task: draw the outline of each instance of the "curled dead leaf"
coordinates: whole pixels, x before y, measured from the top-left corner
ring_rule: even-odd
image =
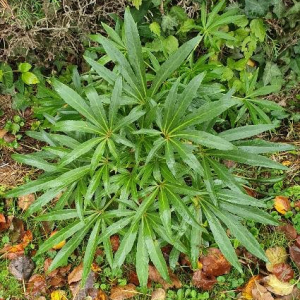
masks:
[[[137,295],[136,289],[135,285],[131,284],[127,284],[129,285],[121,286],[116,286],[111,289],[110,299],[113,300],[122,300],[131,298]]]
[[[299,247],[298,242],[295,242],[294,244],[289,247],[289,251],[291,259],[292,259],[300,271],[300,245]]]
[[[274,300],[274,299],[270,292],[263,286],[256,281],[252,290],[252,295],[254,297],[249,299],[258,300]]]
[[[268,248],[265,253],[269,261],[270,262],[266,264],[266,267],[269,272],[272,272],[273,270],[274,265],[281,263],[285,263],[287,260],[288,256],[286,251],[285,248],[277,246],[278,247]]]
[[[208,251],[207,255],[200,257],[200,261],[202,265],[202,270],[206,275],[213,276],[217,277],[218,276],[226,274],[230,272],[231,267],[230,263],[226,260],[224,256],[219,249],[215,248],[209,248]]]
[[[265,286],[269,291],[277,295],[282,296],[288,295],[292,293],[294,287],[292,284],[285,282],[280,281],[275,275],[270,275],[264,278]]]
[[[115,252],[119,249],[120,243],[120,239],[118,235],[112,235],[110,238],[111,245],[112,247],[112,251]]]
[[[0,232],[7,230],[9,228],[9,224],[8,220],[6,220],[5,216],[2,214],[0,214]]]
[[[9,265],[9,270],[12,275],[18,280],[20,280],[20,281],[29,279],[34,268],[34,264],[32,260],[29,258],[25,256],[21,256],[12,260]]]
[[[196,287],[205,290],[211,290],[213,287],[217,282],[217,281],[216,277],[212,275],[208,275],[201,270],[196,270],[193,275],[192,280],[192,284]]]
[[[290,265],[289,265],[286,263],[278,263],[280,264],[275,264],[273,267],[273,272],[272,272],[279,280],[284,282],[288,282],[292,279],[294,278],[294,272]]]
[[[0,138],[3,138],[6,134],[8,131],[4,129],[0,129]]]
[[[29,207],[35,200],[35,195],[33,194],[27,194],[29,195],[20,196],[18,199],[18,206],[24,211],[26,211]]]
[[[274,200],[274,208],[280,213],[284,215],[287,212],[291,210],[291,207],[289,198],[284,196],[276,196]]]
[[[34,274],[29,280],[26,287],[26,296],[28,299],[32,299],[41,295],[46,294],[47,294],[47,286],[45,277],[41,275],[37,274]]]
[[[159,288],[155,290],[154,290],[151,295],[151,300],[165,300],[166,298],[166,293],[164,289],[160,288]]]
[[[254,289],[256,282],[258,282],[261,278],[260,274],[255,276],[252,276],[244,287],[242,291],[242,295],[244,299],[253,299],[252,290]]]
[[[178,289],[182,287],[182,284],[178,277],[171,271],[171,269],[167,270],[169,271],[170,283],[165,281],[161,276],[157,270],[154,266],[149,265],[149,280],[158,283],[160,283],[165,290],[169,289],[170,288],[174,288]]]
[[[81,264],[74,268],[70,274],[68,276],[68,283],[71,284],[75,282],[77,282],[81,280],[83,272],[83,265],[81,262]]]
[[[64,240],[62,241],[56,245],[52,247],[52,249],[57,250],[61,249],[66,243],[66,241]],[[50,237],[56,234],[58,231],[53,231],[50,236]]]
[[[292,240],[296,239],[297,235],[297,232],[295,228],[290,224],[285,224],[280,226],[279,225],[278,230],[283,233],[284,233],[287,239]]]

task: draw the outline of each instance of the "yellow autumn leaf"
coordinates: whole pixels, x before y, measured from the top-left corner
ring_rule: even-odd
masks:
[[[274,265],[281,263],[285,263],[287,261],[288,255],[285,249],[285,248],[277,246],[278,247],[268,248],[265,253],[269,261],[266,265],[267,270],[272,273]]]
[[[57,291],[53,291],[51,294],[51,300],[67,300],[66,294],[65,291],[61,290],[55,290]]]
[[[66,243],[66,241],[64,240],[62,241],[56,245],[55,244],[52,248],[55,250],[58,250],[62,248]],[[57,232],[58,231],[53,231],[50,236],[50,237],[56,234]]]
[[[255,285],[256,281],[260,280],[261,278],[260,274],[255,276],[252,276],[244,287],[242,293],[243,299],[247,299],[249,300],[253,299],[252,292],[253,289]]]
[[[291,210],[291,207],[289,198],[284,196],[276,196],[274,200],[274,208],[280,213],[284,215],[287,212]]]
[[[275,275],[268,275],[264,280],[266,283],[266,288],[271,292],[277,295],[284,296],[291,294],[293,290],[293,285],[287,282],[283,282],[278,279]]]

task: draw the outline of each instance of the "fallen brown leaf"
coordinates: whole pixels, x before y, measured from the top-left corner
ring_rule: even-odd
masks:
[[[277,300],[299,300],[300,298],[300,289],[299,289],[295,286],[293,289],[292,293],[288,295],[278,298],[275,299]]]
[[[288,295],[292,293],[293,289],[294,286],[292,284],[285,282],[280,281],[275,275],[270,275],[264,278],[265,286],[269,291],[277,295],[282,296]]]
[[[140,285],[138,277],[136,272],[131,270],[129,273],[128,278],[128,282],[133,284],[137,286],[139,286]]]
[[[73,299],[71,300],[86,300],[86,299],[88,296],[92,298],[93,299],[97,297],[98,291],[94,286],[96,279],[96,274],[92,271],[91,271],[87,279],[85,286],[82,288],[80,287],[81,283],[81,280],[76,282],[74,282],[69,286],[73,296]],[[76,278],[75,274],[74,276],[74,280]]]
[[[299,248],[300,246],[300,235],[298,236],[297,237],[295,241],[295,243]]]
[[[113,300],[122,300],[131,298],[137,295],[136,289],[135,285],[131,284],[127,284],[129,285],[121,286],[116,286],[111,289],[110,299]]]
[[[215,248],[209,248],[208,251],[207,255],[200,257],[200,261],[202,265],[202,269],[205,274],[211,276],[218,276],[226,274],[230,272],[231,267],[230,263],[226,260],[224,256],[219,249]]]
[[[45,277],[41,275],[37,274],[34,274],[29,280],[26,287],[26,297],[31,300],[31,299],[39,296],[45,294],[43,295],[47,294],[47,286]]]
[[[254,286],[252,290],[252,294],[253,298],[249,298],[247,299],[260,300],[274,300],[274,299],[270,292],[263,286],[256,281]]]
[[[24,225],[23,221],[17,218],[12,217],[10,221],[9,235],[10,237],[11,242],[14,243],[18,242],[23,237],[25,232]]]
[[[0,138],[3,138],[6,134],[8,131],[4,129],[0,129]]]
[[[68,275],[68,283],[71,284],[75,282],[77,282],[81,280],[83,272],[83,265],[81,262],[81,264],[74,268],[72,272]]]
[[[276,196],[274,200],[274,207],[279,213],[284,214],[292,209],[291,208],[291,207],[289,198],[284,196]]]
[[[266,251],[266,255],[269,261],[270,262],[266,264],[266,267],[269,272],[272,272],[273,270],[274,265],[281,263],[285,263],[288,257],[287,253],[285,249],[285,248],[277,246],[278,247],[268,248]]]
[[[25,256],[21,256],[11,261],[9,265],[9,270],[12,275],[18,280],[20,280],[20,281],[29,279],[34,268],[34,266],[33,261],[29,258]]]
[[[298,268],[300,271],[300,248],[297,242],[294,243],[294,244],[289,247],[289,251],[290,255],[291,258]]]
[[[154,290],[151,295],[151,300],[165,300],[166,298],[166,293],[164,289],[160,288],[159,288],[155,290]]]
[[[192,284],[196,287],[205,290],[211,290],[213,287],[217,282],[217,280],[215,276],[206,274],[201,270],[196,270],[193,275],[192,280]]]
[[[242,295],[244,299],[253,299],[252,290],[254,289],[255,285],[261,278],[260,274],[255,276],[252,276],[249,280],[244,287],[242,291]]]
[[[31,204],[35,201],[35,195],[33,194],[27,194],[29,195],[20,196],[18,199],[18,206],[24,211],[28,209]]]
[[[118,235],[114,235],[110,237],[111,247],[112,245],[112,251],[115,252],[119,249],[120,243],[120,239]]]
[[[92,300],[107,300],[109,299],[105,292],[101,290],[99,290],[95,299]]]
[[[284,233],[287,239],[292,240],[296,239],[297,235],[297,232],[295,228],[290,224],[285,224],[278,227],[278,229],[279,231]]]
[[[171,282],[169,283],[164,280],[159,273],[155,267],[151,265],[149,265],[149,280],[158,283],[160,283],[165,290],[166,290],[170,288],[174,288],[178,289],[182,287],[182,284],[176,275],[169,269],[169,274]]]
[[[273,270],[272,272],[279,280],[284,282],[288,282],[292,279],[294,278],[294,272],[290,265],[289,265],[286,263],[278,263],[280,264],[276,264],[273,266]]]
[[[9,227],[9,222],[8,222],[3,214],[0,214],[0,232],[7,230]]]

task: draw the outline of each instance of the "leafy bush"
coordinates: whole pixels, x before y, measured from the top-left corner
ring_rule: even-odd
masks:
[[[110,39],[98,35],[99,40],[110,59],[115,63],[112,71],[87,56],[86,60],[93,69],[111,88],[111,92],[99,95],[98,91],[101,87],[89,78],[87,86],[77,86],[76,91],[55,79],[53,85],[59,96],[70,109],[69,114],[59,121],[49,116],[49,120],[53,123],[52,132],[28,132],[30,136],[49,143],[42,151],[27,155],[13,155],[17,161],[45,170],[41,177],[7,193],[7,197],[15,197],[30,193],[39,193],[39,198],[28,208],[27,215],[31,215],[44,207],[50,211],[37,217],[38,221],[57,221],[74,220],[40,246],[37,255],[47,251],[62,240],[68,239],[67,243],[57,254],[51,265],[50,270],[62,265],[77,247],[88,237],[84,259],[83,282],[87,277],[98,244],[103,245],[107,259],[113,269],[121,268],[129,252],[136,252],[137,273],[142,286],[147,284],[149,258],[164,278],[168,279],[168,269],[160,247],[167,243],[173,246],[170,256],[170,267],[174,267],[181,251],[191,258],[192,266],[196,268],[200,249],[210,240],[209,231],[229,262],[238,269],[242,270],[226,229],[253,254],[266,261],[265,255],[259,244],[243,224],[245,220],[252,220],[266,224],[276,224],[275,220],[260,208],[266,207],[264,201],[259,201],[247,195],[242,186],[247,182],[226,168],[222,161],[226,159],[253,166],[282,169],[287,168],[260,154],[291,149],[289,145],[277,144],[250,138],[260,133],[275,128],[272,124],[249,125],[220,132],[216,131],[220,115],[240,103],[232,95],[232,91],[213,100],[204,95],[201,84],[207,74],[202,72],[184,84],[181,78],[172,78],[174,73],[199,44],[201,37],[197,36],[184,44],[161,65],[155,60],[156,67],[146,67],[136,24],[128,10],[125,14],[125,51],[120,50],[121,37],[111,28],[107,27]],[[120,247],[113,256],[109,237],[115,234],[122,236]],[[163,86],[167,78],[172,84],[170,90]],[[51,207],[49,202],[62,193]]]

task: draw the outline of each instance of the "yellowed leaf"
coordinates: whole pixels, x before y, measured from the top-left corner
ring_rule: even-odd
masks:
[[[272,272],[273,270],[274,265],[281,263],[285,263],[287,261],[288,255],[285,249],[285,248],[277,246],[277,247],[267,249],[266,251],[266,255],[269,261],[270,262],[266,264],[266,267],[269,272]]]
[[[244,299],[249,299],[249,300],[253,299],[252,293],[253,287],[254,289],[255,284],[259,279],[260,281],[261,276],[259,275],[255,275],[257,276],[252,276],[244,287],[242,293],[242,295]]]
[[[264,280],[266,284],[266,288],[271,292],[277,295],[284,296],[291,294],[293,290],[294,286],[291,284],[287,282],[283,282],[278,279],[275,275],[270,275],[266,277],[265,276]]]
[[[291,210],[291,207],[289,198],[284,196],[276,196],[274,200],[274,208],[280,213],[284,215],[287,212]]]
[[[18,199],[18,206],[24,211],[28,209],[30,205],[34,202],[35,198],[34,194],[27,194],[29,195],[20,196]]]
[[[62,241],[56,245],[52,247],[54,250],[58,250],[62,248],[66,243],[66,241],[64,240]],[[58,231],[53,231],[50,236],[52,236],[56,234],[57,232]]]
[[[66,292],[62,290],[55,290],[57,291],[53,291],[51,294],[51,300],[67,300]]]
[[[4,129],[0,129],[0,138],[3,138],[7,132],[8,131]]]

